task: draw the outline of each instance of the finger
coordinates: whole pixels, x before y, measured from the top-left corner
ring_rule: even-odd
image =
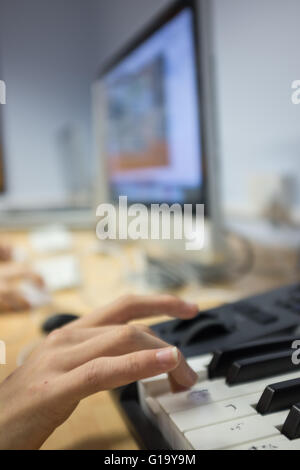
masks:
[[[198,306],[195,304],[190,304],[176,297],[168,295],[162,295],[160,296],[128,296],[118,300],[107,307],[100,310],[73,323],[71,327],[86,326],[96,326],[108,324],[123,324],[129,321],[149,317],[163,315],[167,315],[184,319],[193,318],[198,312]]]
[[[25,279],[31,280],[35,284],[40,287],[44,286],[44,282],[40,275],[36,273],[26,266],[18,263],[11,263],[7,266],[0,266],[0,278],[9,281],[15,281]]]
[[[12,256],[12,248],[10,246],[6,245],[1,245],[0,248],[0,261],[7,261],[11,260]]]
[[[63,333],[67,333],[65,338],[62,338],[62,342],[65,344],[67,342],[74,345],[82,343],[93,338],[96,338],[101,335],[105,333],[109,332],[118,328],[125,328],[129,325],[107,325],[91,327],[81,328],[71,328],[73,322],[72,322],[62,327],[59,331]],[[131,326],[139,331],[147,333],[157,337],[154,331],[149,327],[143,324],[132,324]]]
[[[64,383],[62,386],[67,397],[72,394],[73,399],[80,400],[99,391],[108,390],[118,387],[146,378],[169,372],[177,366],[179,359],[178,349],[172,347],[163,349],[140,351],[116,357],[107,357],[93,360],[72,371],[65,375],[63,379]]]
[[[104,356],[116,356],[136,351],[138,350],[159,348],[166,345],[155,336],[157,342],[154,348],[148,340],[147,342],[148,335],[145,333],[151,330],[144,325],[119,325],[117,326],[106,326],[94,328],[87,328],[68,330],[69,335],[60,339],[58,334],[58,342],[64,345],[73,343],[75,346],[68,351],[64,358],[65,365],[71,370],[91,360]],[[60,333],[64,333],[62,329]]]
[[[25,271],[24,274],[24,278],[25,278],[31,281],[38,287],[45,287],[45,282],[43,278],[37,273],[36,273],[33,271]]]
[[[9,299],[9,303],[11,307],[11,310],[15,311],[26,310],[30,308],[31,306],[30,302],[21,294],[17,291],[13,291],[8,294],[7,298]]]
[[[20,278],[21,275],[24,271],[24,266],[14,262],[10,263],[2,266],[0,266],[0,276],[2,279],[11,280]]]
[[[171,391],[174,393],[176,393],[189,390],[192,387],[189,387],[185,385],[179,384],[174,378],[171,371],[171,373],[168,373],[168,377]],[[198,380],[198,377],[197,378]]]
[[[70,370],[75,368],[94,359],[105,356],[117,356],[144,350],[164,348],[170,346],[162,340],[154,335],[147,333],[148,329],[143,330],[132,325],[116,327],[99,336],[86,341],[71,349],[69,353],[64,356],[64,363],[67,369]],[[177,367],[170,373],[171,377],[170,383],[173,391],[177,391],[182,388],[186,389],[192,387],[196,382],[198,378],[197,374],[192,370],[180,352],[178,352],[179,358]]]
[[[82,328],[70,329],[67,324],[66,326],[56,329],[50,333],[47,337],[47,341],[53,346],[57,347],[61,346],[65,348],[67,346],[77,346],[82,344],[86,344],[87,341],[97,337],[97,341],[101,343],[101,335],[110,331],[117,327],[113,326],[107,326],[91,328]],[[74,349],[70,350],[70,355],[73,356],[75,351]]]
[[[31,307],[30,306],[29,302],[17,291],[11,290],[12,291],[2,292],[0,296],[0,305],[1,311],[15,311],[26,310]]]
[[[10,311],[10,308],[6,301],[4,300],[2,295],[0,295],[0,311],[1,313]]]

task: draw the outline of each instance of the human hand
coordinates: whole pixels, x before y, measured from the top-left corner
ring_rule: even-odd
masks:
[[[37,273],[33,271],[30,267],[25,264],[16,263],[12,262],[10,263],[6,263],[0,266],[0,282],[11,282],[30,281],[38,287],[44,287],[44,282],[41,276]]]
[[[0,261],[4,261],[4,262],[12,260],[12,257],[13,251],[11,246],[1,243],[0,244]]]
[[[171,296],[160,296],[156,297],[130,297],[121,299],[98,311],[51,333],[47,338],[17,370],[0,385],[0,449],[38,449],[52,432],[68,418],[82,399],[97,392],[112,389],[145,378],[168,372],[174,382],[180,387],[190,388],[197,380],[197,376],[187,364],[179,351],[160,340],[146,327],[141,325],[128,325],[127,322],[134,319],[165,314],[185,319],[192,318],[198,311],[197,306],[188,304]]]
[[[30,304],[25,297],[16,286],[11,285],[6,282],[0,281],[0,313],[4,312],[8,312],[26,310],[30,308]]]
[[[27,299],[25,294],[22,290],[21,285],[23,282],[27,282],[31,283],[39,289],[44,289],[44,281],[39,275],[26,266],[13,263],[6,263],[0,267],[0,312],[7,312],[25,310],[29,309],[31,305],[30,301]]]

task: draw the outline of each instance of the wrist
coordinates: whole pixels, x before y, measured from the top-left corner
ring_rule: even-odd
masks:
[[[0,450],[32,450],[39,449],[45,441],[55,429],[54,427],[43,426],[42,422],[36,410],[24,409],[19,408],[17,409],[14,408],[14,400],[2,399],[1,388],[0,386]]]
[[[35,450],[39,449],[53,431],[46,431],[31,424],[30,419],[21,419],[17,416],[15,417],[11,416],[10,418],[0,418],[0,450]]]

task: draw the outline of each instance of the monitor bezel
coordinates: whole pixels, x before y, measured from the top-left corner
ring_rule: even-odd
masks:
[[[209,217],[210,208],[208,203],[209,199],[208,195],[209,189],[207,170],[207,148],[204,118],[205,114],[205,109],[203,96],[204,94],[204,78],[202,73],[204,65],[201,43],[201,31],[199,17],[200,9],[198,5],[198,0],[177,0],[159,13],[139,32],[130,40],[101,67],[97,77],[97,82],[101,81],[110,72],[123,60],[146,41],[155,33],[173,19],[179,14],[186,9],[190,9],[192,12],[194,49],[195,53],[196,75],[198,111],[198,117],[200,141],[199,150],[200,168],[202,179],[202,183],[199,187],[199,192],[195,200],[187,202],[192,206],[193,213],[197,204],[205,204],[205,215]],[[167,201],[133,201],[128,198],[128,203],[136,203],[143,204],[148,207],[152,204],[163,204]],[[112,193],[111,183],[108,182],[109,199],[114,203],[118,202]],[[177,203],[182,206],[188,203],[185,201],[175,201],[167,203],[172,204]]]

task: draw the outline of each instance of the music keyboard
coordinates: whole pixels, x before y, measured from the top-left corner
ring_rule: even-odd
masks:
[[[242,430],[227,432],[221,430],[220,426],[236,419],[247,419],[247,426],[246,438],[241,437],[242,442],[217,442],[217,448],[259,448],[268,449],[274,447],[298,448],[300,436],[300,398],[298,381],[288,384],[286,379],[295,377],[297,370],[291,360],[291,347],[294,338],[286,335],[297,335],[300,319],[300,283],[284,287],[203,312],[191,320],[173,320],[157,324],[152,326],[154,333],[170,344],[177,346],[198,373],[200,390],[194,389],[175,398],[170,393],[168,381],[165,375],[116,389],[112,394],[130,430],[141,448],[155,450],[183,448],[193,449],[204,445],[209,448],[211,444],[202,438],[199,442],[195,436],[202,436],[209,427],[215,432],[214,425],[222,433],[243,436]],[[255,429],[261,428],[261,419],[248,421],[251,417],[256,418],[263,417],[264,422],[269,423],[271,427],[263,427],[263,437],[258,433],[250,439],[252,424]],[[277,415],[279,422],[274,424],[270,422],[277,413],[285,413],[290,410],[289,415]],[[280,378],[284,379],[284,386],[276,384]],[[294,339],[300,339],[300,335]]]
[[[164,437],[173,450],[300,450],[300,404],[300,366],[293,363],[291,346],[296,337],[285,337],[260,341],[219,351],[212,355],[201,355],[188,361],[199,376],[199,381],[191,390],[173,394],[170,390],[167,376],[163,375],[141,381],[138,385],[140,407]]]

